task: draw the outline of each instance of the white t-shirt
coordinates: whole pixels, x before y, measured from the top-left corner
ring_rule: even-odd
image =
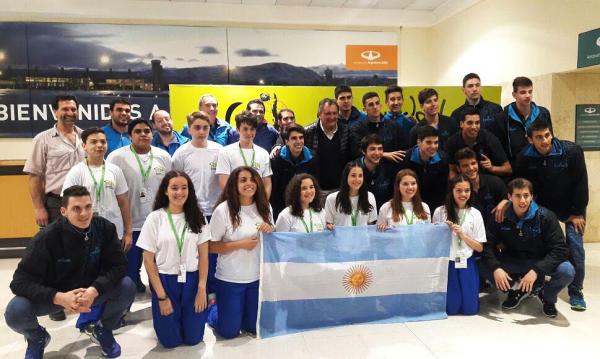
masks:
[[[430,210],[427,204],[423,202],[421,202],[424,210],[427,214],[427,219],[424,220],[417,217],[413,212],[413,206],[412,202],[402,202],[404,209],[405,214],[400,216],[400,221],[396,222],[393,219],[393,213],[391,203],[391,201],[388,201],[382,205],[382,206],[379,210],[379,216],[378,214],[377,224],[385,224],[390,227],[395,227],[403,225],[409,225],[409,222],[413,222],[410,224],[430,223],[431,213],[430,215]]]
[[[74,185],[80,185],[86,187],[91,195],[94,211],[103,217],[115,224],[118,236],[122,239],[124,229],[123,220],[116,196],[121,195],[128,192],[128,187],[123,173],[120,168],[113,164],[105,162],[105,170],[104,181],[101,198],[96,198],[96,190],[93,179],[86,163],[80,162],[71,168],[67,174],[62,189],[61,196],[65,189]],[[99,167],[90,167],[91,171],[98,182],[102,179],[102,166]]]
[[[154,155],[151,171],[145,183],[138,164],[134,154],[128,145],[113,151],[108,156],[107,161],[120,167],[125,177],[129,189],[128,194],[132,217],[132,227],[135,232],[141,230],[144,221],[151,211],[156,193],[165,174],[171,170],[171,159],[168,152],[152,146],[150,152],[138,155],[144,169],[147,169],[150,162],[150,153]]]
[[[253,149],[242,149],[246,160],[246,163],[240,153],[240,148],[239,141],[226,146],[222,148],[218,156],[216,174],[222,174],[229,175],[235,168],[247,165],[253,167],[259,174],[262,178],[267,177],[272,175],[269,154],[268,152],[259,146],[253,145]],[[252,162],[253,152],[254,154],[254,162]]]
[[[325,206],[325,219],[327,223],[332,223],[338,226],[352,226],[352,220],[351,215],[340,212],[336,206],[336,198],[339,191],[335,191],[327,196]],[[365,225],[377,221],[377,209],[374,195],[370,192],[368,192],[368,201],[373,208],[370,212],[366,213],[359,211],[357,216],[356,225],[359,226]],[[350,197],[351,206],[353,214],[356,211],[358,202],[358,196]]]
[[[178,148],[173,157],[173,169],[185,172],[189,175],[194,185],[195,191],[199,206],[205,216],[211,216],[215,204],[220,193],[220,189],[218,177],[215,172],[216,170],[218,155],[223,146],[215,142],[209,141],[206,148],[198,148],[193,146],[191,142],[185,144]]]
[[[312,219],[312,232],[318,232],[322,231],[326,228],[325,211],[315,212],[311,209],[305,209],[303,213],[303,218],[295,216],[291,214],[291,208],[289,205],[280,213],[276,222],[275,229],[278,232],[300,232],[305,233],[307,232],[306,227],[311,228],[311,217]],[[304,220],[304,223],[301,221]]]
[[[155,254],[155,261],[157,265],[159,273],[166,274],[179,274],[179,269],[180,263],[185,265],[186,272],[193,272],[198,270],[198,246],[203,243],[208,241],[210,237],[210,231],[209,226],[205,225],[200,233],[194,233],[188,228],[185,232],[181,255],[180,255],[176,238],[173,232],[165,209],[160,209],[150,213],[144,223],[136,245],[141,248]],[[171,214],[178,234],[180,236],[186,224],[184,213]]]
[[[240,213],[240,223],[234,231],[230,217],[227,202],[222,202],[215,209],[211,218],[211,240],[227,242],[236,241],[253,236],[258,236],[257,226],[264,222],[258,211],[255,203],[248,206],[241,206]],[[215,277],[220,280],[236,283],[250,283],[259,279],[260,261],[260,241],[257,246],[251,250],[240,249],[227,253],[218,255]]]
[[[465,209],[459,209],[458,214],[459,222],[464,216],[464,220],[461,226],[465,234],[474,240],[482,243],[486,242],[486,234],[483,219],[480,212],[476,209],[472,207]],[[459,252],[464,254],[467,259],[473,254],[473,249],[463,242],[459,247],[457,236],[453,234],[450,251],[450,260],[453,261],[457,257]],[[432,220],[433,223],[440,223],[446,225],[447,215],[445,206],[440,206],[435,211]]]

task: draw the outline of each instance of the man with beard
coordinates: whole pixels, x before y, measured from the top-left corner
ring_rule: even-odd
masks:
[[[152,142],[152,146],[160,148],[168,152],[171,157],[179,147],[189,141],[188,137],[183,136],[173,129],[173,125],[169,112],[162,110],[155,111],[152,116],[152,121],[155,131]]]
[[[138,292],[143,293],[146,289],[140,278],[140,270],[142,262],[142,250],[135,245],[146,217],[150,214],[156,193],[163,177],[172,167],[171,158],[167,152],[159,148],[151,146],[152,130],[150,122],[143,119],[135,119],[128,124],[128,132],[132,140],[132,145],[115,150],[107,159],[107,162],[112,163],[121,168],[127,182],[129,204],[130,204],[133,235],[133,242],[131,248],[127,253],[128,264],[127,269],[127,274],[136,285]]]
[[[105,157],[107,157],[112,151],[125,146],[127,146],[132,142],[127,131],[127,126],[131,118],[131,104],[126,100],[122,98],[117,98],[110,103],[110,115],[111,119],[110,123],[102,127],[102,129],[106,135],[108,147]]]

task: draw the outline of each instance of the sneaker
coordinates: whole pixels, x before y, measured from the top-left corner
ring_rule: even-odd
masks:
[[[62,321],[66,320],[66,315],[64,311],[65,310],[59,310],[59,311],[52,313],[49,314],[49,318],[53,321]]]
[[[136,283],[136,287],[137,293],[145,293],[146,289],[146,287],[143,283],[143,282],[140,281]]]
[[[115,358],[121,356],[121,347],[116,341],[112,333],[112,331],[105,328],[99,323],[94,326],[92,337],[92,342],[97,343],[101,346],[101,351],[103,356],[109,358]]]
[[[530,297],[530,294],[521,290],[516,290],[510,289],[508,293],[507,299],[502,303],[502,307],[505,309],[513,309],[519,306],[521,302],[525,299]]]
[[[95,323],[88,323],[86,326],[80,329],[80,332],[85,334],[89,336],[92,342],[99,345],[100,344],[93,335],[94,330],[95,326]]]
[[[40,326],[39,329],[40,330],[38,339],[31,340],[27,338],[27,348],[25,354],[25,359],[43,359],[44,350],[49,343],[51,338],[49,333],[44,328]]]
[[[545,300],[541,291],[539,294],[538,292],[538,297],[542,304],[542,310],[545,315],[550,318],[555,318],[558,314],[555,303],[550,303]]]
[[[584,311],[587,309],[585,300],[583,294],[581,290],[572,290],[574,291],[569,291],[569,295],[570,297],[569,302],[572,310],[577,311]]]

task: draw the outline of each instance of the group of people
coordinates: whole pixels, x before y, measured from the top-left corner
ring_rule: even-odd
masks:
[[[390,111],[383,113],[380,95],[371,91],[362,96],[363,112],[354,107],[351,87],[337,86],[333,97],[319,101],[317,121],[305,127],[298,124],[293,109],[281,109],[272,126],[265,117],[265,105],[259,98],[248,103],[245,111],[235,116],[235,128],[218,117],[218,99],[208,94],[200,97],[198,110],[190,114],[181,133],[175,131],[168,111],[153,112],[151,120],[131,119],[131,105],[123,98],[110,103],[111,122],[102,128],[78,129],[78,99],[69,95],[58,96],[53,104],[57,125],[35,136],[32,153],[25,166],[38,225],[42,227],[19,264],[10,287],[15,295],[5,312],[7,325],[27,338],[27,358],[40,358],[51,337],[35,317],[48,314],[55,320],[64,319],[64,309],[80,314],[76,327],[90,335],[107,357],[118,357],[122,351],[112,332],[124,324],[136,292],[146,292],[139,273],[143,263],[150,283],[153,323],[158,340],[165,348],[202,342],[206,322],[223,338],[235,338],[242,331],[256,333],[260,255],[260,234],[275,231],[311,233],[341,226],[377,225],[378,230],[427,223],[447,224],[452,233],[448,267],[447,314],[473,315],[479,311],[480,276],[508,294],[501,306],[513,309],[530,296],[540,297],[545,315],[555,318],[557,293],[568,285],[571,309],[586,310],[583,294],[585,212],[588,201],[587,173],[582,149],[574,143],[554,138],[549,111],[532,102],[533,83],[522,76],[513,81],[514,102],[503,108],[482,98],[480,76],[470,73],[462,80],[466,101],[448,117],[439,113],[437,91],[423,88],[418,97],[425,118],[419,123],[402,111],[403,93],[399,86],[387,87],[384,99]],[[566,224],[566,240],[559,222]]]

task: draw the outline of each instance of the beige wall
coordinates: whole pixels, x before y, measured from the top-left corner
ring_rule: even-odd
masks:
[[[596,104],[600,103],[600,92],[598,89],[600,85],[600,73],[592,73],[584,71],[575,71],[571,73],[554,74],[553,79],[552,104],[553,108],[552,115],[556,136],[560,138],[574,141],[575,131],[575,105],[589,103]],[[597,198],[600,198],[600,182],[594,174],[600,173],[600,151],[586,151],[585,155],[588,173],[590,196],[590,203],[587,210],[588,216],[588,227],[584,237],[585,241],[600,241],[600,203]]]
[[[431,28],[431,46],[436,60],[431,70],[436,85],[455,85],[460,83],[463,75],[469,72],[478,72],[482,77],[484,84],[494,85],[507,81],[519,75],[534,76],[576,69],[578,33],[600,27],[600,0],[487,0],[479,3]]]

